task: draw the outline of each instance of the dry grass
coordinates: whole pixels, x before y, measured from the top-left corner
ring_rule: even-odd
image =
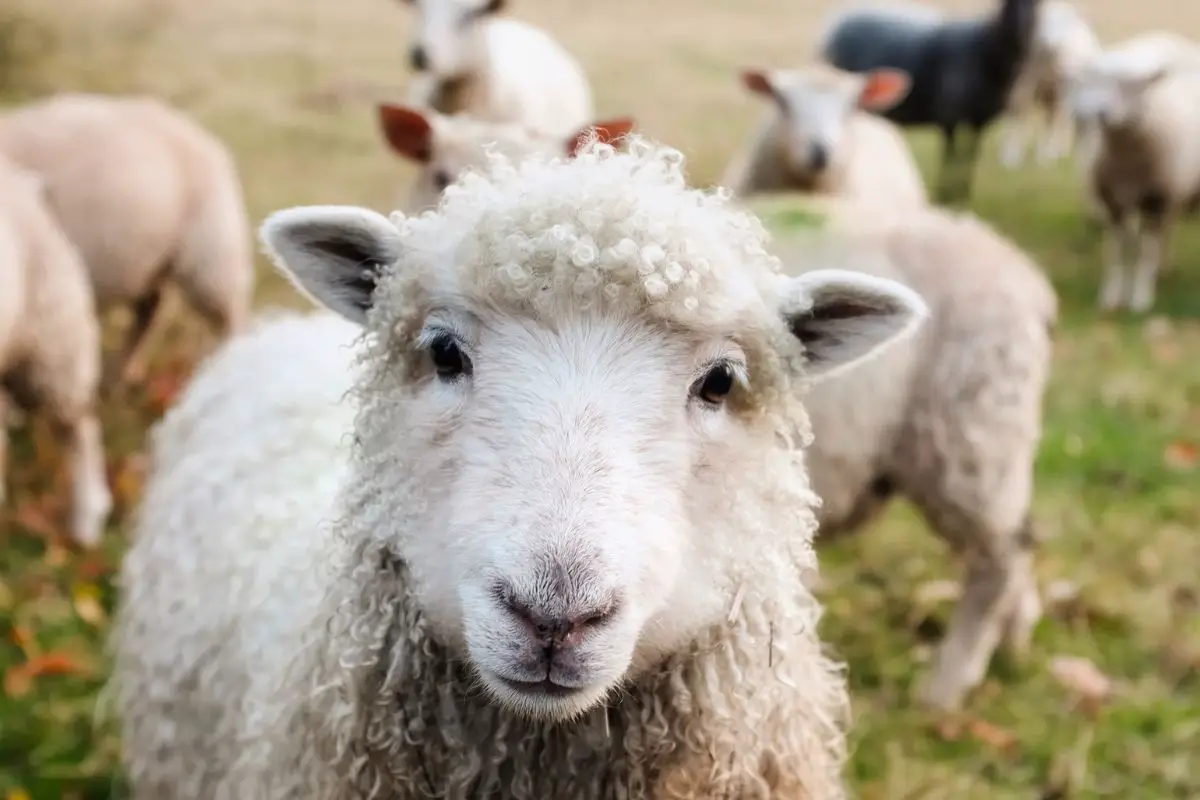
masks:
[[[1077,179],[1069,167],[1008,173],[996,168],[993,139],[978,184],[975,208],[1040,258],[1063,297],[1064,313],[1039,472],[1038,520],[1048,540],[1040,570],[1045,585],[1071,583],[1078,596],[1059,603],[1037,634],[1035,656],[1027,666],[998,664],[964,720],[930,720],[909,705],[908,688],[949,608],[920,589],[955,573],[939,547],[907,509],[898,508],[868,534],[826,551],[830,613],[826,634],[849,660],[858,713],[851,778],[863,800],[914,798],[1200,798],[1196,767],[1200,746],[1200,631],[1195,608],[1200,560],[1200,517],[1194,451],[1200,432],[1200,236],[1191,229],[1177,242],[1176,268],[1163,278],[1159,319],[1102,321],[1093,310],[1099,248],[1083,221]],[[407,9],[391,0],[8,0],[0,16],[0,92],[12,100],[47,91],[150,91],[184,107],[229,142],[240,162],[253,219],[286,205],[332,201],[390,208],[412,173],[383,150],[374,126],[372,99],[400,96],[406,80]],[[0,670],[8,670],[0,704],[0,793],[37,798],[122,798],[111,731],[93,728],[92,711],[105,666],[101,647],[113,601],[111,575],[122,548],[120,520],[101,554],[73,556],[43,517],[56,511],[51,453],[26,432],[14,455],[15,497],[0,537]],[[797,63],[805,58],[831,0],[608,0],[515,0],[519,15],[553,30],[586,65],[596,86],[598,117],[633,113],[644,131],[684,149],[697,183],[714,181],[763,111],[733,78],[737,66]],[[160,383],[104,410],[115,481],[124,511],[136,497],[138,453],[173,372],[205,346],[194,325],[185,321],[169,333],[159,354]],[[1106,40],[1158,26],[1200,36],[1200,4],[1080,0]],[[1081,712],[1048,670],[1054,654],[1087,656],[1117,679],[1118,695],[1096,714]],[[259,302],[302,303],[262,263]],[[72,674],[23,680],[19,666],[40,655],[43,664]],[[14,13],[32,18],[16,49],[5,49]],[[928,175],[932,175],[931,139],[912,138]],[[981,3],[956,0],[945,8],[977,8]]]

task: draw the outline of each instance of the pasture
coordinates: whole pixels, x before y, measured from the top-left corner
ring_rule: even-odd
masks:
[[[850,781],[862,800],[1086,798],[1200,799],[1200,408],[1200,224],[1182,225],[1152,315],[1099,314],[1100,242],[1081,196],[1078,167],[1069,162],[1007,171],[997,164],[998,127],[986,142],[971,208],[1035,255],[1060,292],[1061,316],[1038,469],[1036,516],[1041,542],[1039,577],[1049,608],[1026,664],[997,663],[962,715],[936,719],[912,706],[908,692],[946,621],[956,565],[911,509],[898,505],[864,534],[823,549],[825,637],[848,663],[855,710]],[[62,89],[153,93],[184,108],[225,140],[238,157],[253,223],[280,207],[311,203],[358,203],[386,211],[396,204],[413,172],[385,149],[377,128],[373,102],[404,97],[410,11],[397,0],[8,0],[0,14],[0,89],[7,103]],[[112,725],[96,715],[107,664],[104,643],[114,602],[113,578],[145,464],[146,432],[211,342],[188,315],[164,330],[147,386],[106,399],[103,417],[117,511],[102,549],[80,556],[56,527],[63,480],[46,433],[29,424],[14,435],[10,497],[0,514],[0,796],[10,800],[99,800],[124,797]],[[632,114],[640,131],[683,149],[696,184],[714,182],[766,109],[737,80],[738,67],[803,64],[831,1],[767,0],[645,1],[513,0],[511,13],[548,29],[583,62],[593,82],[598,118]],[[1106,43],[1154,27],[1200,38],[1200,6],[1185,3],[1083,0],[1079,4]],[[259,259],[258,305],[306,303]],[[1063,668],[1062,656],[1088,659],[1108,678],[1107,687]],[[928,182],[937,152],[932,134],[911,138]],[[942,0],[943,7],[967,11],[984,3]],[[781,212],[767,223],[785,228],[794,218]]]

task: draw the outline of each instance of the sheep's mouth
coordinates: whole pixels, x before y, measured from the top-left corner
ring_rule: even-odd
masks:
[[[554,682],[548,677],[539,681],[520,681],[500,676],[496,676],[499,682],[509,689],[521,695],[532,697],[566,698],[580,693],[583,688],[567,686]]]

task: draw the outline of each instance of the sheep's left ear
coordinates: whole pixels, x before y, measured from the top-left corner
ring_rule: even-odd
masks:
[[[384,270],[399,258],[401,251],[401,235],[393,222],[375,211],[355,206],[303,206],[279,211],[270,215],[260,228],[260,237],[276,268],[304,294],[317,303],[360,325],[365,322],[377,282]]]
[[[789,279],[785,292],[782,313],[791,331],[806,346],[806,374],[815,382],[822,381],[881,351],[885,347],[912,334],[930,313],[926,302],[913,290],[896,281],[847,270],[827,269],[814,271]]]
[[[865,110],[880,112],[888,110],[901,102],[909,93],[911,86],[911,78],[906,72],[894,69],[876,69],[865,75],[858,101],[859,107]]]
[[[568,139],[566,146],[566,153],[569,158],[573,158],[588,141],[594,132],[597,141],[604,144],[618,145],[618,140],[631,132],[635,124],[633,118],[623,117],[593,123],[585,127]]]

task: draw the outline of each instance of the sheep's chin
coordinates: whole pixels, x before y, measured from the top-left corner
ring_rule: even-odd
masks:
[[[484,667],[476,665],[476,671],[487,693],[494,702],[515,715],[533,721],[564,723],[578,719],[604,701],[615,688],[616,682],[595,683],[572,690],[562,689],[554,691],[527,691],[514,688],[500,676]]]

